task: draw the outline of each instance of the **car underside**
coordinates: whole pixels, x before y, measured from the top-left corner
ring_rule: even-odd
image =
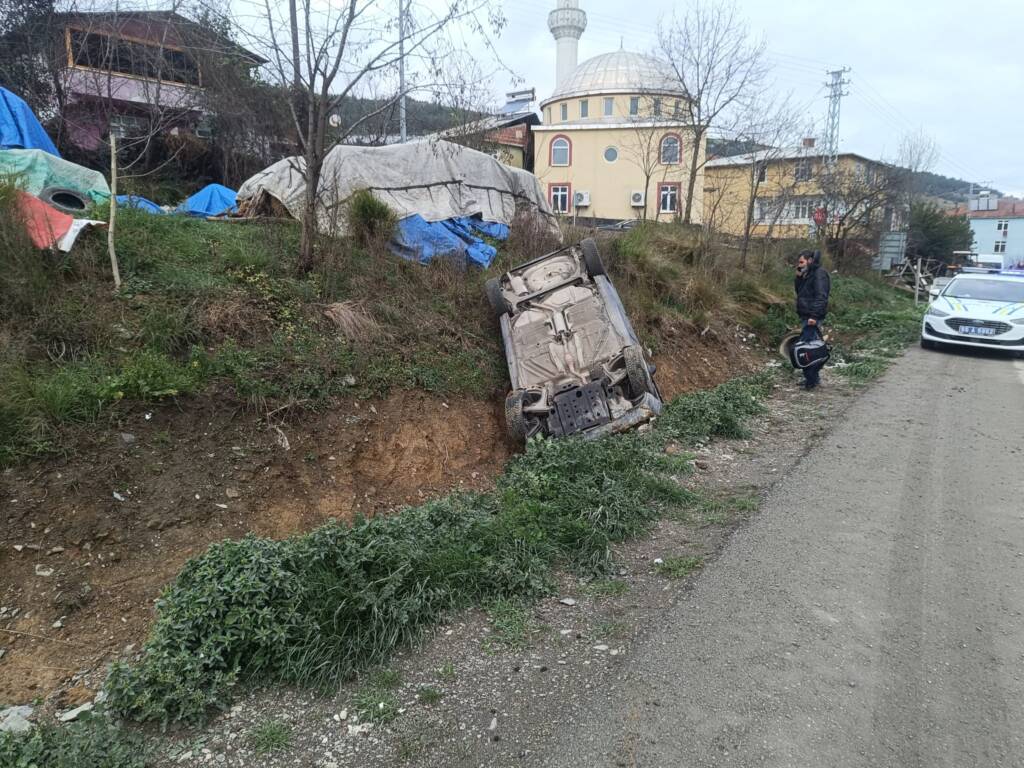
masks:
[[[607,276],[593,240],[585,240],[518,266],[487,284],[488,297],[499,319],[512,388],[506,400],[506,419],[510,434],[519,441],[536,435],[561,436],[581,433],[588,438],[627,429],[648,421],[661,411],[661,399],[650,366],[613,286]]]

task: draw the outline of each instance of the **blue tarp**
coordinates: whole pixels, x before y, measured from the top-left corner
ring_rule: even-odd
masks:
[[[139,209],[146,212],[156,214],[164,214],[163,209],[155,203],[143,197],[134,195],[117,195],[117,204],[122,207]]]
[[[60,158],[59,152],[26,102],[7,89],[0,87],[0,149],[40,149]]]
[[[489,266],[496,254],[496,249],[482,240],[479,234],[498,240],[506,240],[509,234],[508,224],[485,222],[475,217],[463,217],[434,222],[428,222],[417,214],[401,220],[391,246],[391,250],[402,257],[422,263],[428,263],[436,257],[451,257],[484,267]]]
[[[178,206],[177,212],[199,217],[214,216],[237,211],[236,198],[236,191],[219,184],[210,184],[191,196]]]

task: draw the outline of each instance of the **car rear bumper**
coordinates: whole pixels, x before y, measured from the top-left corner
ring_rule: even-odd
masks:
[[[939,343],[986,349],[1001,349],[1015,351],[1024,351],[1024,328],[1018,331],[1010,333],[1011,338],[1006,338],[1007,334],[987,337],[983,336],[970,336],[939,330],[926,320],[922,327],[922,338]]]

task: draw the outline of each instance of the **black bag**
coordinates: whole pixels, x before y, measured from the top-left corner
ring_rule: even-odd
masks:
[[[794,368],[804,369],[816,366],[823,366],[830,358],[831,348],[823,339],[819,338],[809,341],[795,341],[790,348],[790,358]]]

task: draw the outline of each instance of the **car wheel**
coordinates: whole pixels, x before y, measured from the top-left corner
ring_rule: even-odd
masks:
[[[580,246],[582,251],[585,268],[589,276],[594,277],[598,275],[607,275],[606,270],[600,257],[596,243],[592,238],[588,238],[581,241]]]
[[[71,189],[53,186],[45,188],[39,193],[38,197],[45,202],[63,212],[70,214],[80,213],[88,208],[88,201],[77,192]]]
[[[525,442],[528,434],[528,427],[526,415],[524,411],[526,391],[522,390],[515,390],[506,397],[505,408],[506,425],[509,436],[515,442]]]
[[[646,393],[657,395],[652,376],[642,351],[638,346],[629,346],[624,348],[623,355],[628,380],[633,397],[639,397]]]
[[[938,349],[938,345],[935,341],[927,339],[922,336],[920,340],[920,344],[921,348],[928,350],[933,350],[933,351]]]
[[[509,304],[504,295],[501,288],[501,284],[499,278],[491,278],[486,281],[485,288],[488,300],[494,315],[499,318],[503,315],[509,314],[510,310]]]

